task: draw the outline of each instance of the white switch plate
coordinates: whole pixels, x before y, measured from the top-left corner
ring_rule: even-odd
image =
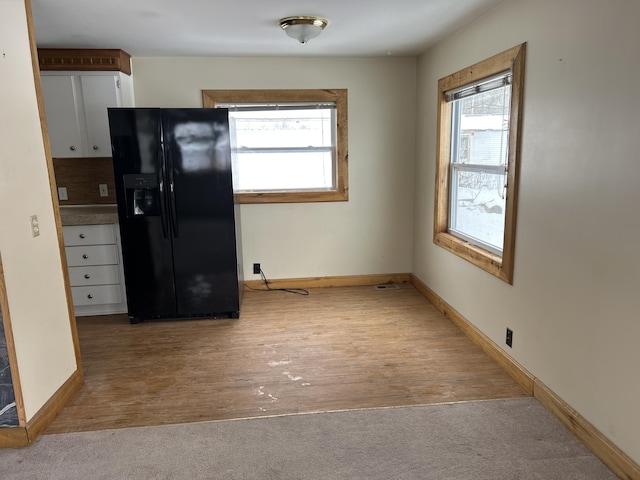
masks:
[[[99,184],[99,189],[101,198],[102,197],[108,197],[108,189],[107,184]]]
[[[31,228],[32,232],[32,236],[35,237],[40,235],[39,225],[37,215],[32,215],[30,218]]]
[[[67,188],[65,187],[58,187],[58,194],[59,200],[68,200]]]

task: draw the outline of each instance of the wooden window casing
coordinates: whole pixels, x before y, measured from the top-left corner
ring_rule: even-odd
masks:
[[[434,230],[434,243],[457,255],[509,284],[513,284],[514,259],[518,180],[524,76],[526,42],[441,79],[438,83],[438,91],[437,146]],[[450,233],[449,228],[451,159],[452,103],[446,100],[445,93],[508,70],[512,75],[508,147],[507,180],[503,250],[501,256],[474,245]]]
[[[291,203],[348,201],[348,134],[347,89],[331,89],[327,90],[202,90],[204,108],[216,108],[217,104],[240,103],[282,103],[305,102],[335,102],[336,108],[336,155],[334,168],[335,182],[335,188],[328,190],[293,190],[254,192],[237,192],[236,196],[239,203]]]

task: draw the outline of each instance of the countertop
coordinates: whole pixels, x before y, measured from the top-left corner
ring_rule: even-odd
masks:
[[[117,205],[113,204],[107,205],[89,205],[67,206],[60,206],[61,221],[63,226],[72,225],[107,224],[118,223]]]

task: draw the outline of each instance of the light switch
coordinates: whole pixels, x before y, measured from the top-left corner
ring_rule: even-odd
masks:
[[[32,215],[30,218],[31,228],[32,232],[32,236],[35,237],[40,235],[39,225],[37,215]]]
[[[99,188],[100,196],[103,197],[108,197],[108,189],[107,184],[99,184]]]
[[[65,187],[58,187],[58,194],[59,200],[68,200],[67,188]]]

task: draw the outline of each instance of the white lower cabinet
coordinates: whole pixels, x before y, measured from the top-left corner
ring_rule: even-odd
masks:
[[[65,247],[68,265],[70,267],[109,265],[118,264],[119,258],[116,245],[109,245],[105,244],[103,245],[71,246]]]
[[[118,265],[104,265],[100,266],[82,266],[71,268],[69,270],[71,286],[83,287],[95,285],[115,285],[120,284],[120,269]]]
[[[76,316],[123,313],[127,313],[126,298],[118,224],[103,224],[101,225],[76,225],[63,227],[64,239],[74,307]]]
[[[96,285],[94,286],[78,286],[72,287],[72,295],[75,308],[89,306],[104,305],[108,311],[103,313],[117,313],[113,311],[105,305],[112,305],[121,303],[123,299],[121,285]],[[76,312],[77,316],[81,314]]]

